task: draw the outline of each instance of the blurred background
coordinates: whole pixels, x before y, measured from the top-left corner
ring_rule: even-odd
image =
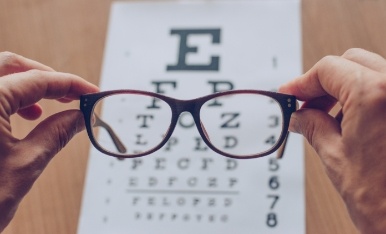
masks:
[[[101,69],[111,0],[0,0],[0,51],[10,51],[38,61],[51,67],[58,71],[74,73],[98,85]],[[301,4],[302,8],[302,23],[303,67],[305,72],[325,55],[341,55],[349,48],[360,47],[386,56],[386,0],[303,0]],[[33,234],[69,234],[76,233],[90,143],[85,132],[77,136],[55,157],[22,203],[14,219],[3,233],[8,234],[28,233]],[[313,234],[322,233],[357,233],[349,218],[344,205],[325,175],[323,169],[317,156],[309,146],[305,143],[306,153],[305,157],[306,169],[306,231]],[[28,122],[16,116],[12,118],[14,135],[21,138],[39,122],[37,121]],[[42,118],[68,108],[78,108],[79,103],[62,104],[58,105],[54,102],[41,101],[45,111]]]

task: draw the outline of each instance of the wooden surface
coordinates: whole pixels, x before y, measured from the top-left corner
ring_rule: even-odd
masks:
[[[74,73],[98,85],[101,68],[109,11],[111,1],[103,0],[0,0],[0,51],[11,51],[39,61],[50,66],[59,71]],[[22,233],[37,234],[69,234],[76,233],[89,147],[87,135],[83,133],[75,137],[65,149],[55,157],[29,194],[23,201],[13,221],[2,234],[18,234]],[[308,69],[322,57],[329,54],[340,55],[350,47],[361,47],[386,56],[386,1],[380,0],[302,0],[303,51],[304,70]],[[357,233],[348,216],[341,200],[326,177],[317,155],[306,144],[306,213],[307,233],[312,234],[348,234]],[[13,131],[18,137],[22,137],[36,125],[37,121],[31,122],[23,121],[18,117],[13,117]],[[41,102],[45,109],[44,117],[67,108],[78,108],[78,103],[64,105],[53,102]]]

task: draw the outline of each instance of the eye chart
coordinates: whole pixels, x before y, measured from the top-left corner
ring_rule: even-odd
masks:
[[[101,153],[91,147],[78,230],[79,234],[125,233],[146,234],[208,234],[305,233],[304,167],[302,137],[290,134],[284,158],[278,160],[274,154],[259,159],[238,160],[224,157],[213,152],[203,142],[189,114],[182,114],[172,136],[164,147],[153,154],[140,158],[119,160]],[[276,90],[280,85],[299,75],[301,71],[300,1],[296,0],[270,1],[203,1],[181,2],[117,2],[112,5],[101,82],[101,90],[134,89],[154,92],[180,99],[191,99],[216,92],[234,89]],[[215,124],[231,127],[243,124],[235,115],[226,115]],[[114,113],[110,113],[103,107],[100,116],[125,125],[125,120],[114,120]],[[137,122],[157,132],[157,126],[152,124],[151,119],[139,118]],[[269,107],[251,121],[266,121],[269,116]],[[262,130],[258,134],[265,134],[268,140],[270,134]],[[239,105],[250,105],[253,109],[252,103],[239,103]],[[223,144],[237,145],[235,141]],[[147,141],[139,137],[138,142]],[[218,127],[219,134],[224,130]],[[238,139],[236,133],[232,139]]]

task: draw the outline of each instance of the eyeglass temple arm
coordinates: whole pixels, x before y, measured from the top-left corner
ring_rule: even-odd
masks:
[[[277,151],[277,155],[276,157],[277,159],[281,159],[283,157],[285,150],[289,134],[289,133],[288,131],[285,137],[283,142]]]
[[[93,126],[98,126],[104,128],[105,128],[112,140],[117,149],[120,153],[125,153],[127,152],[126,148],[123,144],[119,138],[108,124],[101,119],[100,118],[98,115],[94,114],[95,120]]]
[[[289,132],[287,132],[285,138],[283,142],[277,151],[277,155],[276,157],[277,159],[281,159],[283,157],[287,142],[289,136]],[[299,108],[299,103],[300,102],[296,101],[296,110],[300,109]]]

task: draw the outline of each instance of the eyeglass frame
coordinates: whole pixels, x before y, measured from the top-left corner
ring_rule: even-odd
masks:
[[[191,113],[198,131],[202,139],[210,149],[219,154],[229,158],[240,159],[250,159],[263,157],[269,155],[278,150],[277,158],[282,158],[285,148],[289,132],[288,130],[291,116],[298,108],[297,100],[295,96],[291,95],[268,91],[258,90],[232,90],[215,93],[193,99],[183,100],[173,98],[157,93],[139,90],[124,89],[99,92],[95,93],[85,94],[80,96],[80,109],[83,113],[87,132],[90,140],[94,147],[101,152],[107,155],[119,158],[133,158],[142,157],[153,153],[160,149],[165,145],[172,135],[177,124],[179,117],[183,112],[187,112]],[[201,124],[200,115],[201,107],[209,100],[219,97],[234,94],[256,94],[270,97],[278,103],[282,112],[283,121],[281,134],[275,145],[268,150],[261,153],[245,156],[239,156],[227,153],[220,150],[211,144],[205,131]],[[101,147],[95,138],[92,130],[93,126],[92,116],[96,104],[102,99],[116,94],[131,94],[148,96],[162,100],[168,104],[172,112],[172,116],[169,128],[162,141],[157,145],[148,151],[132,155],[123,155],[111,152]],[[105,127],[117,148],[124,147],[117,136],[114,133],[110,127],[95,115],[101,126]]]

